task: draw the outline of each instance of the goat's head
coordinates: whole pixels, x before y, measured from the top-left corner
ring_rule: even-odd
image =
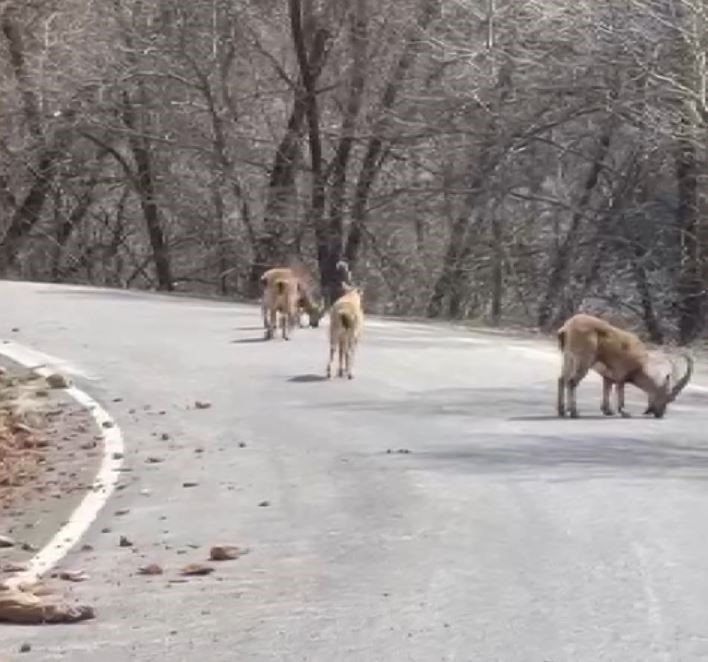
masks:
[[[322,303],[317,304],[313,303],[305,310],[308,316],[309,324],[311,328],[318,328],[320,320],[321,320],[325,313],[324,306]]]
[[[693,371],[693,360],[691,356],[687,354],[682,354],[683,358],[686,364],[686,368],[683,375],[671,386],[673,371],[672,369],[672,375],[666,375],[659,383],[655,383],[656,387],[653,392],[649,394],[649,402],[645,414],[652,414],[657,418],[663,418],[669,403],[673,402],[689,382]]]

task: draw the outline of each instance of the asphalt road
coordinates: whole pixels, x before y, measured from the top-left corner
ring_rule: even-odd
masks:
[[[557,420],[553,414],[558,358],[551,342],[369,319],[356,361],[354,380],[321,381],[327,358],[326,328],[296,331],[292,341],[263,342],[258,307],[124,292],[0,282],[4,327],[0,334],[70,361],[76,382],[109,409],[123,430],[127,447],[125,480],[84,539],[94,551],[72,551],[62,567],[85,570],[91,578],[74,592],[97,607],[97,620],[70,626],[0,629],[0,653],[14,653],[25,640],[33,647],[22,659],[114,662],[128,660],[432,662],[437,660],[523,662],[644,662],[708,660],[708,555],[703,545],[708,504],[708,412],[705,392],[689,390],[663,419],[605,419],[599,416],[600,382],[590,380],[580,387],[581,421]],[[210,545],[224,541],[252,547],[247,557],[219,565],[211,576],[170,584],[181,564],[204,559]],[[136,576],[137,567],[154,560],[167,570],[159,577]],[[118,547],[120,534],[133,541],[134,547]],[[195,399],[212,403],[209,409],[194,409]],[[639,412],[645,399],[635,398],[632,409]]]

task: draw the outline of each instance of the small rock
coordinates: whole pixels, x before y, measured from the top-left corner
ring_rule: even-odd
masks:
[[[67,388],[71,386],[71,380],[63,374],[59,373],[53,373],[46,377],[46,381],[52,389],[60,389]]]
[[[264,500],[259,503],[258,504],[259,507],[266,507],[270,506],[270,502],[268,500]]]
[[[31,651],[31,646],[32,645],[27,642],[23,642],[25,643],[22,643],[19,649],[20,654],[21,653],[26,653]]]
[[[115,403],[118,403],[123,401],[123,398],[119,397],[115,397],[117,398],[113,398],[113,400],[111,400]]]
[[[20,328],[18,327],[13,327],[11,330],[11,332],[16,333],[20,331]]]
[[[167,433],[162,433],[160,438],[162,439],[160,440],[166,441],[170,439],[170,435]]]
[[[219,561],[234,560],[248,553],[249,549],[240,547],[233,545],[218,545],[212,547],[210,551],[210,560],[215,561]]]
[[[195,453],[199,454],[204,452],[204,449],[200,447],[194,449],[194,453]]]
[[[88,544],[84,544],[81,548],[81,551],[86,552],[94,551],[94,547],[92,545]]]
[[[119,546],[122,547],[132,547],[133,543],[125,536],[120,536],[119,542]]]
[[[22,423],[17,422],[12,425],[12,431],[15,433],[32,434],[33,430],[28,426]]]
[[[186,566],[181,570],[181,574],[187,576],[201,576],[210,574],[214,571],[213,567],[198,563],[191,563]]]
[[[39,550],[36,546],[25,542],[21,544],[21,549],[24,551],[31,552],[35,552]]]
[[[97,443],[95,440],[91,440],[91,441],[81,444],[80,447],[83,450],[88,450],[95,449],[97,445]]]
[[[115,460],[119,460],[124,458],[124,454],[121,452],[114,452],[112,455],[112,459]]]
[[[111,528],[109,527],[105,527],[101,529],[101,533],[109,533],[111,532]]]
[[[102,427],[106,429],[114,427],[114,423],[111,421],[105,421],[102,423]]]
[[[198,486],[198,482],[194,481],[186,481],[182,483],[182,487],[187,488],[195,487]]]
[[[163,568],[159,565],[155,563],[153,563],[143,566],[138,569],[138,574],[143,575],[159,575],[163,574]]]
[[[59,573],[59,579],[66,581],[77,582],[85,581],[89,576],[83,571],[63,571]]]
[[[248,445],[244,442],[239,442],[238,445],[239,448],[244,448]]]
[[[6,536],[0,535],[0,548],[6,548],[13,547],[17,544],[15,540],[11,538]]]
[[[198,401],[195,401],[194,405],[196,409],[206,409],[211,407],[211,403],[209,402],[202,401],[196,400]]]
[[[146,458],[146,463],[152,464],[164,462],[164,458],[155,456],[150,456]]]
[[[127,514],[131,511],[129,510],[131,509],[125,508],[117,510],[115,512],[116,517],[117,516],[122,516]]]

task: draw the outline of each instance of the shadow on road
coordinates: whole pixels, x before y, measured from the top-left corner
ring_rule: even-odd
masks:
[[[646,440],[630,437],[573,436],[566,439],[553,436],[532,435],[519,440],[500,435],[495,443],[489,444],[496,438],[485,435],[483,442],[478,445],[472,440],[463,446],[432,451],[417,451],[415,458],[433,468],[478,473],[514,475],[520,478],[542,478],[548,480],[583,480],[607,477],[618,478],[640,478],[649,476],[671,478],[708,479],[708,447],[703,442],[673,443],[661,438]]]
[[[258,343],[269,342],[265,337],[252,337],[254,338],[249,338],[235,339],[231,341],[230,340],[231,344],[247,344]]]
[[[303,375],[299,375],[292,377],[287,380],[288,382],[299,383],[309,383],[327,381],[327,377],[323,375],[313,374],[305,374]]]

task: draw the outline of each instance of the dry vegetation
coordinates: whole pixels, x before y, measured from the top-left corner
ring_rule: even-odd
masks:
[[[549,329],[577,309],[607,310],[641,325],[653,340],[692,341],[703,333],[706,319],[706,121],[706,4],[705,0],[530,1],[506,0],[290,0],[283,2],[256,0],[3,0],[0,11],[0,276],[168,290],[183,289],[255,296],[261,272],[296,257],[314,269],[327,295],[340,257],[348,259],[372,311],[526,324]]]
[[[44,453],[47,443],[41,436],[40,427],[44,427],[43,410],[47,399],[38,400],[37,392],[46,393],[46,381],[28,375],[23,378],[1,374],[0,379],[0,506],[9,504],[15,492],[11,488],[20,487],[36,479],[43,470]]]

